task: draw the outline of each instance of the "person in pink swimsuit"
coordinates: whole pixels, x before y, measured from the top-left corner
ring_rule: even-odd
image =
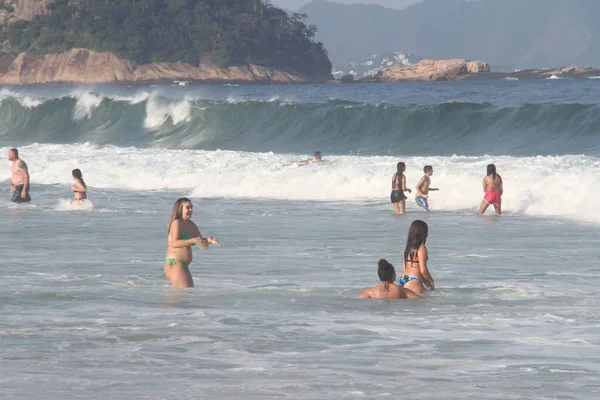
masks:
[[[501,215],[501,198],[503,191],[503,182],[501,176],[496,173],[496,168],[494,164],[489,164],[487,167],[487,173],[482,182],[483,190],[485,194],[478,211],[479,215],[485,213],[490,204],[494,206],[495,211],[497,215]]]

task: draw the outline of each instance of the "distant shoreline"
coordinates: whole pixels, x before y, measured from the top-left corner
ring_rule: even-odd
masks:
[[[392,67],[380,70],[377,74],[357,79],[352,79],[347,76],[329,83],[386,83],[446,81],[479,80],[499,80],[503,79],[518,80],[553,79],[567,78],[572,79],[581,79],[593,77],[600,77],[600,69],[584,66],[570,66],[554,68],[528,69],[509,72],[492,72],[488,64],[480,61],[474,61],[455,59],[453,60],[424,60],[418,63],[400,67]]]

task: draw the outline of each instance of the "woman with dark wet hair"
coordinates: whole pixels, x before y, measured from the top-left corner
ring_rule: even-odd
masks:
[[[410,289],[418,294],[423,294],[426,288],[433,290],[435,286],[434,281],[429,272],[427,267],[428,257],[427,249],[425,245],[428,234],[428,226],[424,221],[416,220],[410,225],[406,246],[404,252],[404,270],[399,280],[399,285],[406,288]]]
[[[82,173],[80,169],[73,169],[72,172],[72,176],[74,183],[71,187],[71,191],[74,192],[74,199],[71,204],[80,204],[84,202],[87,198],[87,188],[85,182],[82,177]]]
[[[495,211],[497,215],[501,215],[501,197],[503,193],[503,182],[501,177],[497,174],[495,165],[490,163],[487,167],[486,175],[483,179],[482,184],[484,193],[484,197],[480,205],[478,212],[480,214],[484,214],[491,203],[494,207]]]
[[[371,288],[366,289],[356,297],[361,298],[393,299],[419,299],[422,297],[409,289],[403,288],[395,284],[396,274],[394,266],[384,259],[380,259],[378,263],[378,275],[381,283]]]

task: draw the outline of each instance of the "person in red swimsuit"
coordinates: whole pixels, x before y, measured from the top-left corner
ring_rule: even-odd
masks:
[[[496,173],[496,168],[494,164],[489,164],[487,167],[487,173],[482,182],[483,190],[485,194],[478,211],[479,215],[485,213],[490,204],[494,206],[495,211],[497,215],[501,215],[501,198],[503,191],[503,182],[501,176]]]

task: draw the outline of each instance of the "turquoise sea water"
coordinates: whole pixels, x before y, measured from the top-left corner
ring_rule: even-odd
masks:
[[[254,87],[119,88],[3,89],[1,109],[5,127],[0,140],[3,152],[17,144],[32,173],[31,205],[15,205],[8,202],[9,163],[0,173],[7,189],[0,204],[0,275],[0,387],[4,398],[276,399],[377,398],[413,395],[429,399],[597,399],[600,370],[598,295],[600,291],[597,186],[597,81],[561,82],[462,82],[442,84]],[[437,289],[421,301],[378,301],[354,299],[363,288],[377,284],[376,261],[383,257],[400,267],[408,228],[415,218],[428,222],[430,267]],[[224,247],[194,252],[195,289],[172,290],[162,273],[167,225],[173,202],[184,195],[194,201],[194,219],[203,234],[216,236]],[[409,197],[406,216],[394,216],[389,201],[390,180],[397,161],[406,161],[408,185],[413,188],[425,163],[434,165],[432,212],[424,213]],[[494,162],[505,180],[504,215],[475,215],[481,198],[481,180],[488,162]],[[83,211],[69,206],[70,170],[82,169],[92,203]],[[448,129],[451,120],[480,121],[489,117],[497,123],[492,131]],[[327,163],[300,167],[292,161],[310,156],[312,150],[322,150]],[[559,110],[574,111],[550,126],[536,112],[559,118]],[[257,126],[269,127],[268,121],[283,121],[265,135]],[[320,126],[319,135],[301,129]],[[409,119],[424,114],[419,123]]]

